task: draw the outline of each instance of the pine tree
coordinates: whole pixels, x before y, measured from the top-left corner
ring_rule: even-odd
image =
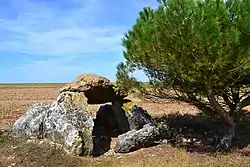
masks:
[[[248,0],[158,0],[160,6],[155,10],[148,7],[143,9],[140,13],[135,25],[125,35],[123,39],[123,45],[125,49],[124,56],[128,64],[132,65],[136,68],[144,71],[152,83],[162,83],[163,87],[169,89],[174,90],[176,94],[175,98],[192,104],[211,117],[219,119],[224,122],[228,128],[228,132],[221,141],[220,147],[224,147],[229,148],[235,132],[235,126],[234,115],[247,105],[250,105],[249,87],[250,81],[250,1]],[[228,142],[224,142],[226,138],[229,138]]]

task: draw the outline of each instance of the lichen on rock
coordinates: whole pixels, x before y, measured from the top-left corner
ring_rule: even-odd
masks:
[[[24,136],[40,138],[49,138],[53,142],[61,146],[68,152],[75,155],[91,155],[93,150],[92,133],[93,128],[94,124],[91,114],[87,111],[86,106],[86,99],[82,93],[74,92],[62,92],[59,96],[52,104],[40,104],[40,103],[32,105],[25,114],[20,117],[13,125],[13,135],[16,137],[20,137]]]
[[[69,111],[67,107],[66,107],[55,101],[49,110],[46,118],[44,124],[44,137],[49,138],[55,143],[63,145],[66,151],[70,152],[71,154],[82,155],[80,154],[87,155],[91,155],[93,150],[92,137],[91,133],[88,131],[92,131],[94,124],[91,114],[84,109],[86,108],[77,107],[73,108],[72,105]]]
[[[71,111],[76,109],[79,108],[86,110],[87,110],[87,99],[84,94],[85,93],[79,92],[72,92],[68,91],[66,92],[62,92],[58,97],[56,101],[57,101],[58,105],[60,105],[63,109],[63,110],[67,112],[71,112]]]
[[[46,117],[48,109],[50,108],[50,104],[42,103],[36,103],[32,105],[31,105],[27,111],[14,123],[12,128],[12,132],[15,137],[28,136],[30,137],[41,138],[43,134],[43,128],[44,118]]]
[[[115,150],[113,150],[117,153],[126,153],[137,150],[141,148],[151,146],[154,144],[155,138],[159,135],[159,131],[157,127],[153,125],[149,124],[145,124],[142,129],[138,130],[133,130],[129,131],[126,133],[118,136],[117,145],[116,143]]]
[[[90,104],[100,104],[104,103],[111,102],[118,98],[122,99],[127,96],[127,94],[121,90],[120,90],[108,79],[104,77],[92,74],[81,74],[72,82],[66,85],[60,89],[60,92],[83,92],[85,96],[86,96],[88,100],[87,103]]]
[[[123,104],[123,109],[125,110],[128,121],[130,126],[130,130],[138,130],[142,128],[143,128],[144,125],[149,124],[149,123],[154,124],[154,122],[152,118],[148,113],[148,112],[141,107],[139,107],[135,104],[133,102],[130,102]]]
[[[82,74],[73,81],[60,89],[60,93],[59,95],[52,104],[35,104],[30,107],[26,113],[17,120],[13,126],[13,133],[15,137],[28,136],[28,137],[47,138],[57,145],[62,146],[63,149],[69,153],[76,155],[98,155],[102,154],[110,149],[111,137],[117,137],[119,134],[116,150],[119,152],[124,152],[124,150],[136,149],[152,143],[151,138],[155,136],[158,131],[150,115],[144,110],[125,98],[128,95],[111,83],[109,79],[97,75],[89,74]],[[106,104],[100,107],[95,120],[88,111],[88,104],[101,104],[111,102],[112,104]],[[146,124],[150,124],[151,126],[147,128]]]

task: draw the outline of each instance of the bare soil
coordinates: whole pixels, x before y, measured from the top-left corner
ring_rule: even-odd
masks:
[[[57,148],[51,148],[46,142],[36,141],[24,141],[17,139],[12,139],[7,132],[1,135],[1,131],[10,129],[12,124],[25,112],[32,103],[41,102],[39,101],[49,102],[53,101],[59,93],[58,91],[64,84],[7,84],[5,85],[0,85],[0,150],[0,166],[8,167],[13,166],[37,166],[51,167],[58,166],[101,166],[105,167],[114,166],[128,167],[137,166],[174,166],[172,167],[187,166],[250,166],[250,157],[241,154],[237,152],[224,155],[219,153],[211,154],[202,154],[194,152],[188,152],[184,149],[177,148],[167,144],[162,144],[154,147],[141,149],[137,151],[126,154],[114,154],[112,151],[98,158],[84,157],[74,157],[64,154],[64,152]],[[155,102],[151,101],[144,101],[130,94],[129,98],[148,111],[152,115],[160,115],[179,112],[181,114],[187,113],[191,114],[195,114],[199,111],[194,107],[188,104],[178,102],[168,101]],[[93,116],[94,116],[100,105],[92,105],[88,107]],[[115,143],[115,138],[112,142],[112,147]]]

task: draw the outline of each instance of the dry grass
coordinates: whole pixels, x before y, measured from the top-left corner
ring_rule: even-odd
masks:
[[[45,141],[46,142],[34,141],[28,141],[20,139],[14,139],[8,138],[8,141],[1,145],[0,154],[0,166],[6,167],[10,166],[23,167],[59,167],[71,167],[75,166],[84,167],[149,167],[194,167],[192,166],[201,167],[223,167],[227,166],[238,167],[245,167],[249,166],[250,161],[250,157],[242,156],[238,154],[231,154],[227,155],[217,154],[212,155],[193,153],[189,153],[182,149],[174,148],[168,145],[159,145],[155,147],[151,148],[145,148],[138,151],[126,154],[120,154],[104,156],[95,158],[87,157],[76,157],[67,155],[59,148],[53,147]]]
[[[124,154],[114,154],[102,156],[97,158],[83,157],[74,157],[66,155],[61,151],[50,146],[45,142],[39,144],[40,140],[36,143],[13,139],[7,135],[0,135],[0,166],[16,166],[21,167],[28,166],[32,167],[33,166],[37,167],[42,166],[46,167],[67,166],[87,166],[106,167],[119,166],[123,167],[156,166],[156,167],[163,166],[179,167],[198,166],[250,166],[250,157],[243,156],[237,153],[227,154],[229,155],[216,154],[210,155],[206,154],[192,153],[186,151],[182,149],[175,148],[167,144],[155,146],[156,147],[141,149],[135,152]],[[19,117],[23,114],[32,103],[40,101],[46,101],[50,102],[55,99],[58,94],[58,89],[64,84],[14,84],[10,85],[0,85],[0,129],[7,129]],[[130,98],[154,115],[159,115],[178,112],[183,113],[190,113],[194,114],[198,111],[194,107],[184,103],[179,103],[168,101],[164,101],[160,103],[146,102],[130,95]],[[100,105],[93,105],[88,108],[94,115]]]

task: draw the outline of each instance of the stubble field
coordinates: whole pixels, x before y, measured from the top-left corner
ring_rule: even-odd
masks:
[[[0,166],[42,166],[46,167],[49,166],[101,166],[105,167],[112,166],[169,166],[232,166],[250,166],[250,157],[245,156],[235,153],[224,155],[218,153],[210,155],[206,153],[202,154],[194,152],[188,152],[183,149],[174,147],[169,144],[162,144],[154,147],[142,149],[128,154],[113,154],[102,156],[97,158],[83,157],[74,157],[66,155],[62,152],[49,147],[46,143],[34,144],[33,142],[29,143],[4,136],[0,136]],[[0,86],[0,129],[1,131],[10,129],[12,124],[25,112],[32,103],[44,101],[45,102],[51,102],[57,97],[59,88],[65,84],[4,84]],[[131,95],[127,98],[129,98],[148,111],[152,115],[160,115],[178,112],[182,114],[184,113],[195,114],[198,112],[195,107],[189,105],[184,103],[165,101],[158,102],[148,101],[144,101]],[[89,105],[89,110],[94,116],[100,105]]]

